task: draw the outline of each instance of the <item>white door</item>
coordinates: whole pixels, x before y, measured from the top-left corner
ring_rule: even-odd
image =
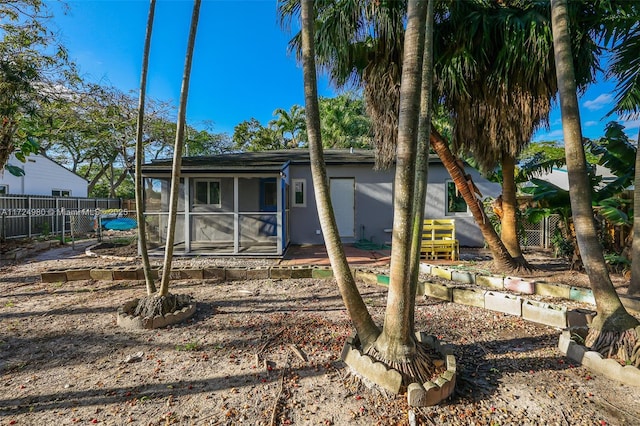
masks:
[[[330,178],[330,188],[331,198],[340,237],[355,237],[355,180],[352,178]]]

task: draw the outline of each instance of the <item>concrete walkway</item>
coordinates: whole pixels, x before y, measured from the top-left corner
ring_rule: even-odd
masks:
[[[328,256],[325,246],[321,245],[305,245],[301,246],[290,246],[279,264],[283,266],[299,266],[303,265],[310,266],[330,266],[330,262]],[[391,249],[363,250],[347,244],[344,248],[348,263],[352,265],[364,265],[380,267],[389,266]]]
[[[76,244],[69,243],[35,253],[30,259],[36,261],[44,261],[75,258],[84,257],[86,248],[96,244],[95,238],[90,240],[84,240],[74,243]]]

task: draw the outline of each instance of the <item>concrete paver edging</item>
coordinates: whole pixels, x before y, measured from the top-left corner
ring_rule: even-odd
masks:
[[[603,375],[608,378],[630,386],[640,387],[640,369],[631,365],[622,365],[613,359],[607,359],[597,352],[589,350],[572,339],[573,334],[579,334],[583,339],[586,335],[587,327],[573,327],[563,330],[559,338],[558,348],[563,355],[588,368],[592,371]],[[640,336],[640,326],[635,329]]]
[[[196,304],[192,299],[190,304],[175,312],[170,313],[164,316],[145,317],[135,316],[131,313],[138,303],[139,299],[135,299],[127,302],[118,308],[117,313],[117,325],[123,328],[132,330],[151,329],[161,328],[182,322],[194,315],[196,311]]]
[[[594,304],[593,294],[590,289],[571,287],[563,284],[538,281],[530,281],[515,277],[505,277],[476,274],[470,272],[458,273],[440,266],[420,264],[420,273],[434,273],[438,276],[467,285],[466,287],[427,282],[421,282],[420,293],[427,296],[456,303],[488,309],[519,316],[526,320],[562,329],[574,325],[589,324],[594,311],[574,310],[567,311],[563,306],[550,304],[528,299],[517,295],[530,293]],[[230,267],[211,267],[200,270],[172,270],[171,279],[214,279],[218,281],[231,281],[251,278],[270,279],[304,278],[329,279],[333,277],[332,268],[324,266],[279,266],[270,267],[248,268]],[[142,268],[111,268],[89,269],[75,268],[73,269],[53,269],[40,275],[43,282],[60,282],[91,278],[101,280],[130,279],[143,279]],[[155,328],[169,325],[166,319],[149,319],[145,322],[138,324],[138,320],[118,314],[118,324],[125,324],[133,328]],[[365,270],[356,269],[354,273],[368,283],[389,286],[389,276]],[[625,307],[632,313],[640,314],[640,300],[620,296]],[[195,305],[176,314],[181,318],[171,318],[175,322],[181,322],[195,313]],[[498,293],[494,290],[511,290],[514,294]],[[590,354],[588,364],[598,363]],[[624,371],[640,371],[632,365]],[[518,294],[518,288],[525,291]]]
[[[452,395],[455,389],[456,373],[456,363],[451,345],[441,345],[436,337],[422,332],[416,332],[416,339],[423,344],[440,353],[444,361],[446,370],[437,378],[422,384],[415,382],[410,384],[407,389],[407,397],[409,405],[415,407],[433,406],[438,404]],[[402,389],[402,376],[398,371],[388,368],[382,363],[361,352],[358,348],[359,343],[356,335],[346,339],[341,358],[358,376],[363,377],[366,381],[374,383],[392,394],[399,394]]]

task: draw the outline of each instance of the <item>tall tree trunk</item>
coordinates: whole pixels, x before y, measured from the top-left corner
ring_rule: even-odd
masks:
[[[180,187],[180,175],[186,123],[186,111],[192,62],[198,23],[201,0],[195,0],[193,10],[184,68],[177,121],[176,137],[174,147],[170,200],[167,230],[167,236],[163,266],[163,270],[159,293],[160,296],[167,296],[169,292],[170,272],[171,271],[175,233],[177,210],[179,196],[178,192]]]
[[[18,127],[17,122],[9,116],[5,115],[0,116],[0,120],[2,123],[0,126],[0,171],[3,171],[10,156],[15,150],[15,146],[13,139],[15,133]]]
[[[340,238],[331,201],[323,153],[320,129],[320,120],[317,90],[314,37],[314,12],[312,0],[302,0],[301,5],[302,35],[302,60],[303,68],[306,120],[313,185],[320,223],[324,238],[327,251],[343,301],[356,330],[363,348],[367,348],[371,346],[378,336],[380,332],[370,315],[357,287],[346,258]]]
[[[425,28],[425,43],[423,57],[423,64],[421,84],[420,107],[417,142],[417,151],[413,209],[412,214],[411,245],[411,275],[410,293],[415,296],[411,298],[411,329],[414,330],[415,310],[415,297],[419,276],[420,254],[422,239],[422,233],[426,200],[430,146],[429,137],[431,126],[431,111],[433,99],[432,93],[433,79],[433,44],[434,0],[428,0]]]
[[[109,179],[109,197],[111,198],[115,198],[115,175],[114,177],[115,172],[114,170],[113,163],[111,163],[109,168],[110,172]]]
[[[457,189],[467,204],[492,254],[494,263],[498,269],[507,272],[512,272],[517,270],[520,266],[515,259],[511,256],[493,227],[487,216],[481,201],[477,198],[472,186],[467,180],[464,170],[459,166],[446,141],[432,126],[430,137],[430,142],[432,147],[439,157],[450,175],[455,184]]]
[[[420,105],[421,82],[423,62],[427,1],[410,0],[408,4],[400,96],[400,102],[397,151],[396,156],[393,234],[390,269],[390,281],[383,330],[376,342],[376,349],[384,360],[402,363],[414,361],[416,348],[413,336],[412,299],[416,295],[411,293],[412,252],[411,248],[412,234],[412,215],[414,204],[415,169]]]
[[[591,327],[598,330],[623,331],[638,325],[638,321],[629,314],[622,305],[610,278],[601,247],[597,237],[592,206],[591,188],[587,172],[584,148],[582,144],[582,136],[570,39],[568,25],[567,4],[566,0],[551,0],[552,27],[554,43],[554,50],[559,92],[569,184],[571,188],[570,200],[577,241],[587,275],[588,274],[598,313]]]
[[[137,118],[135,156],[135,195],[138,242],[141,255],[145,279],[147,295],[151,295],[156,292],[156,288],[152,274],[147,245],[146,224],[144,213],[144,200],[143,196],[144,192],[141,168],[144,161],[144,148],[143,143],[146,88],[151,37],[153,28],[156,0],[150,0],[143,55],[138,107]]]
[[[630,296],[640,296],[640,132],[639,132],[635,163],[634,193],[633,200],[634,210],[632,250],[631,279],[627,294]]]
[[[101,178],[105,175],[112,163],[115,159],[115,157],[109,159],[109,162],[105,164],[101,165],[101,167],[97,174],[92,178],[87,187],[87,192],[90,193]]]
[[[501,219],[501,239],[510,254],[514,259],[522,264],[526,263],[521,250],[517,229],[518,225],[517,212],[518,208],[516,192],[515,175],[515,158],[503,152],[502,159],[502,172],[503,176],[502,191],[502,203],[503,215]]]

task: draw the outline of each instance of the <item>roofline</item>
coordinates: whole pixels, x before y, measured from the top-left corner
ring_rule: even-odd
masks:
[[[181,169],[184,173],[200,172],[205,173],[227,172],[242,173],[251,173],[257,171],[280,171],[289,166],[296,165],[307,165],[311,164],[309,149],[291,149],[287,150],[224,153],[215,156],[183,157]],[[324,163],[328,165],[337,165],[362,164],[374,166],[375,162],[375,155],[373,150],[325,150]],[[172,170],[172,157],[163,159],[154,159],[149,163],[142,166],[142,173],[166,173]],[[442,162],[437,155],[433,154],[429,156],[429,163]],[[225,164],[225,157],[229,158],[229,164]],[[246,162],[241,160],[243,155],[247,157]]]

